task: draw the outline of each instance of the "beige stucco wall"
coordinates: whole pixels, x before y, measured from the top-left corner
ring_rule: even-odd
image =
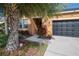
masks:
[[[69,13],[64,13],[57,15],[59,16],[55,16],[51,19],[54,20],[70,20],[79,19],[79,12],[73,12]]]
[[[46,26],[46,30],[47,30],[46,36],[51,36],[52,34],[52,23],[50,18],[48,17],[47,16],[46,18],[42,19],[47,21],[43,21],[43,26]]]
[[[28,26],[28,30],[31,35],[32,35],[36,34],[37,30],[37,28],[32,18],[30,19],[29,20],[30,24]]]
[[[47,30],[46,36],[51,35],[52,35],[52,23],[50,19],[48,18],[43,18],[42,21],[42,26],[46,26],[46,30]],[[33,18],[31,18],[30,20],[29,18],[29,22],[30,24],[28,26],[28,30],[30,34],[35,35],[33,34],[37,34],[36,31],[37,33],[37,28],[33,20]],[[48,21],[43,21],[46,20]]]

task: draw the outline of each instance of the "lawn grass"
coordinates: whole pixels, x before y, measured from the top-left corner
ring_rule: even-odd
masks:
[[[31,48],[35,49],[36,48],[38,50],[35,55],[39,56],[37,55],[42,56],[43,56],[47,48],[47,44],[43,44],[33,43],[29,43],[28,47]]]
[[[47,48],[47,44],[43,45],[39,45],[41,46],[40,49],[40,56],[43,56]]]

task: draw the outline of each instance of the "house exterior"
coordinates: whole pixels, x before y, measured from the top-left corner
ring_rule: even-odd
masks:
[[[70,10],[68,11],[63,11],[57,14],[59,15],[55,16],[51,17],[53,18],[46,17],[48,16],[41,18],[43,17],[32,17],[30,18],[24,17],[21,19],[20,20],[19,25],[19,29],[17,30],[22,31],[26,33],[27,30],[29,33],[29,34],[34,35],[44,32],[44,34],[43,35],[47,37],[48,36],[58,35],[59,36],[66,36],[75,37],[79,37],[79,10]],[[42,28],[44,28],[43,31],[42,30],[41,32]],[[6,25],[5,28],[6,30]]]
[[[40,30],[42,34],[42,32],[46,31],[44,32],[47,32],[43,34],[43,35],[47,37],[47,36],[51,36],[52,34],[52,23],[50,19],[49,18],[49,17],[40,18],[42,17],[36,17],[30,18],[30,19],[25,17],[25,19],[27,19],[28,26],[26,27],[28,28],[23,28],[22,30],[22,28],[18,30],[21,31],[26,31],[24,32],[28,31],[30,33],[28,34],[34,35],[38,34],[39,36]],[[43,29],[41,28],[45,28],[44,31],[41,30]]]
[[[76,9],[72,10],[70,10],[59,12],[57,16],[53,16],[52,18],[46,17],[42,18],[42,26],[47,27],[45,28],[46,30],[46,36],[50,36],[48,35],[52,36],[55,35],[62,36],[66,36],[75,37],[79,37],[79,9],[74,10]],[[31,22],[30,26],[28,27],[30,27],[29,30],[31,31],[28,31],[32,34],[35,34],[36,32],[36,30],[34,26],[35,26],[35,22],[33,21],[33,17],[29,22]],[[44,20],[48,19],[47,20],[47,21]],[[38,21],[38,20],[37,19],[37,21]]]
[[[75,10],[72,10],[60,12],[59,15],[52,18],[52,35],[66,36],[75,37],[79,37],[79,9]]]

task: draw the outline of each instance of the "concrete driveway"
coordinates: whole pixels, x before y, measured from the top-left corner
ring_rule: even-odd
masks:
[[[45,56],[79,56],[79,38],[74,37],[70,37],[60,36],[54,36],[53,35],[54,39],[50,40],[48,44],[48,47],[44,55]]]

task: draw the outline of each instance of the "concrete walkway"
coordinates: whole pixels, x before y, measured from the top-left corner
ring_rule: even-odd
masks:
[[[48,39],[37,38],[40,36],[36,35],[34,35],[25,39],[26,40],[32,42],[36,42],[42,44],[40,43],[47,44],[48,43]]]
[[[47,56],[79,56],[79,38],[74,37],[70,37],[58,36],[53,36],[55,39],[50,40],[48,44],[48,47],[44,55]]]

